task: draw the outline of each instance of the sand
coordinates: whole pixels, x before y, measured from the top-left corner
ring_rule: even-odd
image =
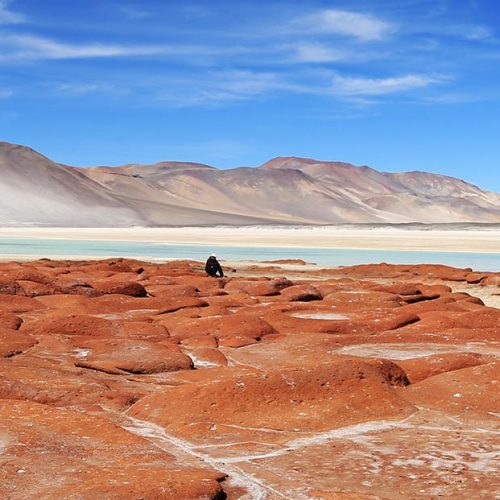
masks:
[[[350,249],[392,250],[494,253],[500,252],[500,229],[438,230],[434,229],[422,230],[387,227],[361,229],[330,226],[318,227],[304,226],[306,227],[200,227],[154,228],[135,227],[127,228],[0,228],[0,237],[11,238],[40,238],[107,241],[158,242],[169,244],[203,244],[260,247],[288,247]]]

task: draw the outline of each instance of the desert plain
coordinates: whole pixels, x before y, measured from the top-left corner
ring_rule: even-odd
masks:
[[[336,268],[319,268],[300,260],[253,263],[225,263],[225,278],[208,278],[200,261],[151,262],[120,258],[97,260],[43,259],[27,261],[6,260],[0,263],[0,485],[2,498],[219,499],[285,499],[493,498],[497,495],[500,454],[500,366],[500,273],[458,269],[442,265],[364,265]],[[485,248],[473,237],[456,239],[455,249]],[[489,251],[498,251],[498,241],[491,237]],[[284,243],[271,234],[265,244]],[[188,242],[189,230],[184,230],[182,242]]]
[[[463,228],[457,227],[445,228],[441,224],[425,230],[405,229],[396,225],[377,225],[370,227],[352,226],[237,226],[171,227],[154,228],[150,227],[106,228],[36,227],[0,227],[0,237],[11,238],[41,238],[67,240],[121,241],[196,245],[201,244],[259,247],[283,247],[359,249],[388,250],[441,251],[500,253],[500,224],[491,224],[480,227],[466,224]]]

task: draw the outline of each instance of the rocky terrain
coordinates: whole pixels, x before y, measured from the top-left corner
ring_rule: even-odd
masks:
[[[273,224],[410,223],[500,223],[500,196],[455,178],[423,172],[384,173],[365,166],[357,167],[347,163],[288,157],[276,158],[256,168],[244,167],[222,170],[198,163],[178,162],[162,162],[151,165],[130,164],[119,167],[76,168],[56,163],[30,148],[0,142],[0,226],[116,227],[141,226],[195,226],[213,224],[240,225]]]
[[[500,273],[481,273],[442,266],[371,265],[316,270],[300,261],[278,261],[227,270],[228,278],[207,278],[200,262],[182,261],[158,264],[121,259],[98,261],[42,261],[0,263],[0,482],[3,498],[144,499],[262,499],[493,498],[498,490],[500,393],[499,389],[500,313],[498,306]]]

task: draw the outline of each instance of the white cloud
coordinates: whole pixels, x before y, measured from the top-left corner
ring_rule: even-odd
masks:
[[[90,94],[99,92],[124,94],[124,90],[119,90],[116,86],[112,86],[108,84],[78,82],[77,82],[75,83],[68,83],[59,85],[55,88],[56,92],[73,96],[84,96]]]
[[[350,56],[347,53],[319,43],[302,43],[295,48],[296,52],[293,58],[294,62],[315,63],[323,63],[344,60]]]
[[[219,47],[180,45],[124,45],[104,43],[95,43],[75,44],[63,42],[43,37],[28,34],[10,35],[4,34],[0,39],[0,60],[82,59],[91,58],[129,57],[152,56],[164,56],[185,57],[192,56],[193,62],[196,57],[221,56],[241,53],[246,51],[241,47]],[[188,64],[191,60],[185,60]]]
[[[10,89],[4,89],[0,88],[0,98],[7,98],[12,96],[13,95],[13,91]]]
[[[148,46],[125,46],[109,44],[87,44],[79,45],[59,42],[42,37],[30,35],[9,35],[3,37],[0,41],[0,46],[8,46],[11,50],[10,54],[3,55],[3,59],[17,59],[21,58],[30,59],[34,58],[51,59],[69,59],[88,58],[111,57],[129,56],[152,55],[166,52],[166,47]]]
[[[247,71],[229,70],[231,71],[209,72],[196,79],[180,79],[176,81],[163,82],[163,85],[158,85],[158,90],[155,94],[156,99],[178,107],[196,106],[200,105],[217,106],[226,103],[244,101],[268,95],[273,92],[301,92],[305,93],[312,91],[307,87],[290,81],[283,77],[273,73]]]
[[[485,26],[478,25],[474,26],[468,25],[470,26],[464,26],[456,27],[453,34],[460,35],[467,40],[474,41],[478,41],[490,39],[493,37],[493,33],[491,29]]]
[[[327,9],[315,12],[293,22],[290,29],[305,33],[312,34],[332,34],[353,37],[361,41],[369,41],[380,40],[384,38],[396,29],[394,25],[371,15],[350,11],[334,9]]]
[[[8,9],[9,1],[7,0],[0,0],[0,24],[16,24],[21,23],[26,21],[26,17],[21,14],[13,12]]]
[[[338,95],[349,96],[376,95],[382,95],[402,92],[418,88],[426,87],[432,84],[442,83],[446,80],[442,79],[444,78],[425,75],[419,75],[412,74],[403,76],[381,79],[357,78],[345,77],[338,75],[334,76],[333,81],[333,92]]]

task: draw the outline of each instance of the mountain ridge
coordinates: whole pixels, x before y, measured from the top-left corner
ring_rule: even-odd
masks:
[[[500,195],[453,177],[421,171],[391,173],[378,171],[366,165],[355,166],[345,162],[318,160],[293,156],[278,156],[257,167],[239,167],[223,170],[199,162],[163,161],[146,165],[133,163],[117,166],[76,167],[57,163],[29,147],[0,142],[0,225],[34,225],[77,227],[167,226],[219,224],[239,225],[256,224],[293,224],[302,225],[396,223],[500,223]]]

